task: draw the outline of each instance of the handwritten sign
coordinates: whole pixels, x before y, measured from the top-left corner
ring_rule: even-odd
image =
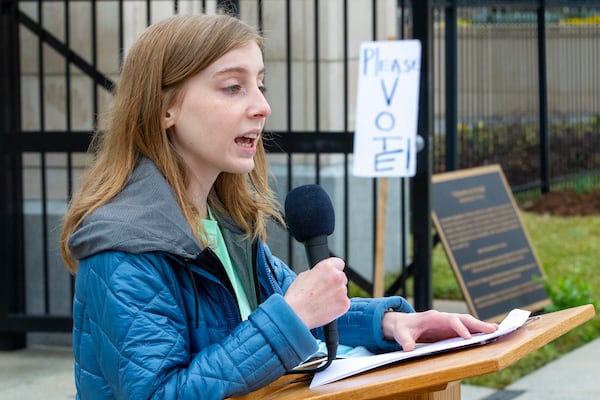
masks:
[[[398,41],[385,41],[365,42],[361,44],[359,57],[356,120],[354,146],[354,175],[366,177],[403,177],[414,176],[416,169],[416,140],[421,52],[421,43],[417,40],[402,40]]]

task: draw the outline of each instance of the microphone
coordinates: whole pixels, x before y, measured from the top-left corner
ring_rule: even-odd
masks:
[[[333,233],[335,224],[335,216],[333,206],[328,195],[319,185],[309,184],[293,188],[286,197],[284,206],[285,210],[285,218],[290,232],[297,241],[304,244],[310,267],[312,267],[320,261],[330,257],[328,242],[328,236]],[[325,341],[328,355],[327,363],[317,368],[315,372],[321,371],[328,367],[336,357],[339,338],[336,319],[324,326]]]

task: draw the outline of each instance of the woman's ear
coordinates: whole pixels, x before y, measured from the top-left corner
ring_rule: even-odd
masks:
[[[167,110],[163,119],[163,125],[165,130],[169,129],[170,128],[175,125],[175,113],[170,109],[168,110]]]

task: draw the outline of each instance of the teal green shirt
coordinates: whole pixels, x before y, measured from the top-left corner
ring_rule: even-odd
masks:
[[[209,219],[203,219],[202,222],[207,235],[208,246],[213,250],[223,265],[230,281],[231,281],[239,307],[242,320],[246,320],[252,311],[246,294],[238,273],[237,268],[232,261],[230,257],[222,234],[217,222],[212,217],[209,209]]]

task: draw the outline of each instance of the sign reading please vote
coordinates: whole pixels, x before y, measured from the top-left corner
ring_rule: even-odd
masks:
[[[416,168],[416,140],[421,52],[421,43],[417,40],[365,42],[361,44],[359,58],[355,133],[354,146],[354,175],[366,177],[405,177],[414,176]]]

